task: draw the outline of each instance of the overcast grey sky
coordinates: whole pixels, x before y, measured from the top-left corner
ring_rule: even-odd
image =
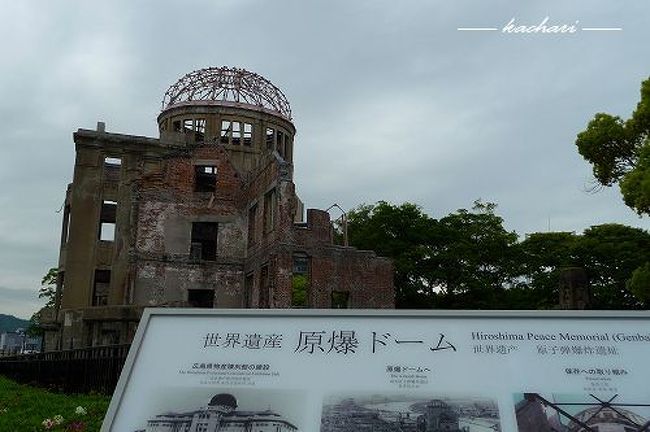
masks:
[[[225,0],[65,2],[0,0],[0,107],[2,153],[0,167],[0,312],[28,318],[40,305],[36,296],[42,274],[57,263],[62,201],[74,164],[73,131],[106,121],[108,131],[157,137],[156,118],[165,89],[184,74],[199,68],[225,65],[242,67],[265,76],[284,91],[292,105],[296,127],[295,172],[298,193],[308,207],[325,208],[335,202],[346,208],[382,200],[419,203],[432,217],[441,217],[459,208],[470,208],[475,198],[496,202],[508,228],[520,234],[550,229],[579,232],[594,224],[616,222],[649,229],[649,217],[639,218],[622,204],[617,187],[593,195],[585,192],[592,179],[590,167],[577,155],[574,138],[596,111],[628,116],[638,102],[640,83],[650,75],[650,58],[648,54],[650,3],[646,0],[497,0],[310,1]],[[502,27],[514,17],[520,24],[538,24],[548,15],[550,24],[576,24],[576,34],[507,34],[497,31],[458,31],[458,27]],[[585,27],[621,27],[622,31],[581,31]]]

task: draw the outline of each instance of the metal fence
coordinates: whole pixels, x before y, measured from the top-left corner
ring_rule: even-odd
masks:
[[[19,382],[49,388],[67,393],[88,393],[92,391],[109,395],[113,392],[126,359],[130,345],[126,344],[77,349],[33,354],[29,354],[0,358],[0,374]]]

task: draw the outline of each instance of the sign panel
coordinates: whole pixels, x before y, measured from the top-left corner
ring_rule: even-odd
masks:
[[[334,432],[363,431],[464,432],[487,431],[537,432],[544,431],[642,431],[650,429],[650,315],[646,313],[553,312],[387,311],[243,310],[149,309],[144,315],[101,431],[137,432],[294,431]]]

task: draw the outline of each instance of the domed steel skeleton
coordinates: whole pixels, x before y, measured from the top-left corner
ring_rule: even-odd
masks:
[[[182,77],[166,91],[162,103],[162,110],[178,105],[212,102],[238,105],[239,104],[254,106],[264,110],[269,110],[291,120],[291,109],[288,101],[282,91],[265,78],[257,74],[244,69],[225,67],[211,67],[191,72]]]

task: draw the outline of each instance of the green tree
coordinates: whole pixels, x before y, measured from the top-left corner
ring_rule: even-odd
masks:
[[[502,218],[493,213],[496,205],[477,201],[471,211],[462,209],[439,220],[432,219],[415,204],[407,203],[397,206],[382,201],[374,205],[362,205],[348,214],[348,228],[350,243],[358,248],[374,250],[379,255],[392,258],[395,268],[396,304],[398,308],[496,308],[503,303],[505,289],[514,284],[518,266],[517,235],[504,229]]]
[[[633,273],[627,284],[627,289],[641,301],[647,305],[650,304],[650,262],[649,262],[637,268]]]
[[[423,268],[422,263],[425,257],[425,245],[429,243],[433,221],[417,205],[409,203],[394,205],[381,201],[373,205],[364,204],[350,211],[347,216],[349,240],[350,244],[361,249],[373,250],[379,255],[393,259],[395,272],[394,279],[397,306],[402,308],[429,307],[429,299],[428,295],[431,288],[423,276]]]
[[[586,270],[594,297],[593,307],[599,309],[636,309],[644,307],[643,302],[628,289],[628,282],[635,270],[650,261],[650,233],[644,230],[619,224],[603,224],[588,228],[579,239],[575,251],[577,263]]]
[[[592,165],[595,178],[602,186],[610,186],[618,182],[625,203],[639,214],[650,214],[650,78],[642,83],[640,101],[630,119],[624,120],[620,117],[598,112],[588,124],[586,129],[578,134],[576,142],[579,153]]]
[[[39,336],[43,334],[43,331],[41,326],[42,316],[43,312],[47,309],[55,307],[56,301],[56,290],[58,275],[58,269],[55,267],[49,269],[42,279],[38,297],[46,301],[45,305],[30,317],[27,333],[31,336]]]
[[[58,269],[55,267],[49,269],[47,273],[43,277],[41,281],[41,285],[38,297],[46,300],[45,307],[54,307],[56,300],[56,290],[58,274]]]
[[[582,266],[578,259],[577,261],[575,250],[580,237],[570,232],[550,232],[546,233],[533,233],[527,236],[520,244],[521,251],[523,283],[520,287],[525,289],[529,306],[535,309],[550,309],[557,306],[559,297],[559,276],[563,267],[572,266]]]
[[[439,307],[454,308],[494,309],[503,307],[506,290],[516,285],[516,278],[519,273],[519,250],[517,246],[517,234],[506,230],[503,225],[503,219],[495,213],[496,204],[476,201],[471,211],[462,208],[440,219],[437,225],[437,230],[427,256],[431,273],[434,277],[434,283],[438,288],[435,305]]]

